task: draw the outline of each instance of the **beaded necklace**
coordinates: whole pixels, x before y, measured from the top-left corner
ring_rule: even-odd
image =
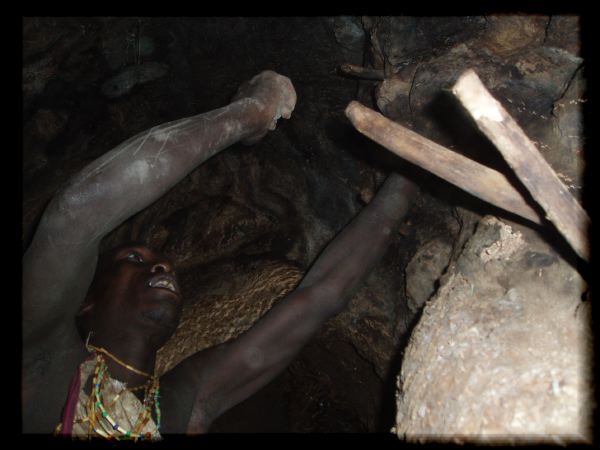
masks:
[[[154,407],[157,421],[156,425],[159,429],[161,419],[159,398],[159,378],[153,377],[144,384],[135,388],[128,389],[124,388],[109,404],[105,405],[103,400],[102,389],[110,376],[106,362],[102,354],[96,351],[96,363],[92,383],[92,391],[89,396],[87,407],[87,417],[77,422],[82,423],[88,422],[88,432],[89,436],[96,434],[108,439],[114,439],[118,440],[125,439],[142,440],[152,438],[150,433],[142,433],[143,428],[151,418],[152,407]],[[132,392],[144,388],[143,410],[139,415],[133,428],[128,430],[119,425],[111,416],[108,411],[116,402],[119,397],[126,391]]]
[[[86,406],[87,416],[75,422],[81,424],[88,422],[88,436],[98,435],[105,438],[119,440],[125,439],[140,440],[147,440],[152,438],[152,433],[142,433],[142,431],[151,418],[153,406],[155,411],[157,431],[160,427],[161,417],[159,398],[159,378],[146,373],[126,364],[103,348],[99,348],[89,344],[89,335],[86,344],[87,350],[95,354],[95,367],[92,382],[92,388]],[[149,378],[147,382],[134,388],[123,388],[112,400],[108,405],[104,404],[102,391],[110,376],[104,355],[108,356],[116,362],[131,371]],[[138,416],[133,428],[128,430],[119,425],[108,412],[122,394],[128,391],[132,392],[144,389],[143,411]]]

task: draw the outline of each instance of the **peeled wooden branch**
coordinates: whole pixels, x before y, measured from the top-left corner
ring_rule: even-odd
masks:
[[[535,210],[528,205],[521,195],[510,183],[503,174],[478,163],[433,142],[406,128],[353,100],[346,108],[345,113],[357,130],[371,139],[405,159],[429,171],[475,196],[487,202],[539,224],[541,220]]]
[[[585,211],[560,180],[554,171],[523,131],[497,100],[492,97],[473,70],[468,70],[459,79],[453,88],[453,92],[473,118],[479,128],[495,145],[536,201],[542,206],[548,218],[565,238],[580,257],[589,261],[589,249],[587,234],[590,224],[590,219]]]
[[[383,70],[379,69],[366,68],[361,66],[345,63],[340,66],[340,70],[344,73],[348,75],[354,76],[359,78],[371,80],[384,80],[385,76]]]

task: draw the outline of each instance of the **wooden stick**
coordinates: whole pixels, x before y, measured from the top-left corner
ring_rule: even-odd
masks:
[[[368,68],[347,63],[340,65],[340,70],[346,74],[360,78],[364,79],[373,80],[380,80],[380,81],[385,79],[384,71],[380,69],[376,69]]]
[[[498,101],[492,97],[473,70],[467,70],[458,80],[453,88],[453,92],[473,118],[479,128],[495,145],[537,202],[542,206],[548,218],[565,238],[580,257],[587,261],[590,255],[587,235],[590,224],[590,219],[585,211],[560,180],[552,168],[524,132]]]
[[[346,108],[345,113],[357,130],[368,137],[405,159],[429,171],[475,196],[494,205],[539,224],[541,220],[535,210],[528,205],[521,195],[510,183],[503,174],[467,158],[429,140],[353,100]]]

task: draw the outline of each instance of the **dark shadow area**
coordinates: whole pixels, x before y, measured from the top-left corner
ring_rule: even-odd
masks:
[[[287,374],[282,374],[251,397],[230,409],[214,421],[208,433],[281,433],[290,431],[289,425],[288,408],[286,393],[287,385]]]
[[[485,166],[489,167],[509,176],[511,172],[510,168],[494,145],[479,131],[469,114],[464,109],[460,103],[449,90],[441,90],[427,106],[424,110],[424,118],[431,120],[439,137],[435,142]]]
[[[397,407],[396,398],[398,385],[397,382],[401,372],[402,364],[405,351],[413,331],[415,327],[419,322],[423,312],[423,307],[413,317],[406,331],[396,349],[396,352],[390,363],[389,373],[388,377],[384,380],[381,394],[382,402],[378,417],[377,427],[377,431],[382,432],[388,432],[392,427],[396,425],[396,417]]]
[[[396,170],[407,176],[410,174],[402,172],[403,160],[396,155],[357,131],[352,124],[343,113],[325,123],[325,129],[327,136],[335,146],[343,151],[347,152],[355,158],[363,162],[370,167],[386,173]]]

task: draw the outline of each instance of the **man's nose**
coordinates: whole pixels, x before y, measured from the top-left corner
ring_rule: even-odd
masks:
[[[156,263],[152,266],[151,271],[152,273],[161,272],[167,272],[169,273],[173,271],[173,267],[171,263],[167,261],[161,261]]]

